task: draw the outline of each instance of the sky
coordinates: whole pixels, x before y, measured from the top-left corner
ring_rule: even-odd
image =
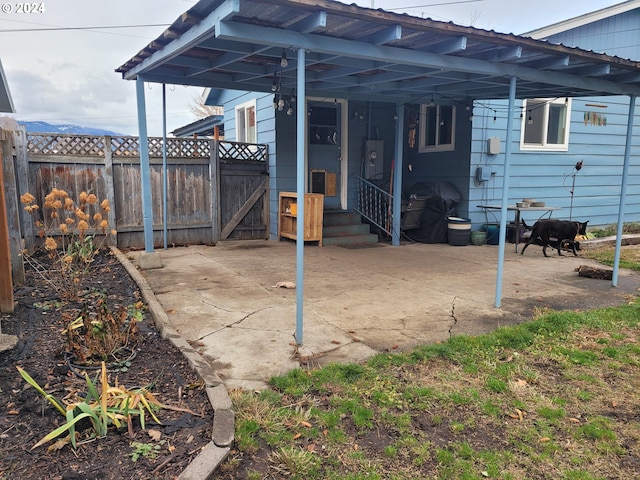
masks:
[[[38,7],[31,13],[18,12],[21,2],[0,0],[0,60],[4,68],[16,112],[12,117],[22,121],[44,121],[54,124],[73,124],[105,129],[128,135],[138,135],[135,82],[124,80],[115,70],[161,34],[181,14],[196,4],[195,0],[54,0],[27,3]],[[519,0],[347,0],[342,3],[380,9],[506,33],[522,33],[619,3],[615,0],[583,0],[579,2],[548,0],[523,1]],[[196,120],[191,107],[202,92],[202,88],[166,85],[167,132]],[[148,135],[162,136],[162,85],[147,84],[146,95]]]

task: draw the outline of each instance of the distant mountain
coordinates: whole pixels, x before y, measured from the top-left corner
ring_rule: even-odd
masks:
[[[100,135],[123,136],[124,134],[119,133],[103,129],[67,124],[59,125],[55,125],[42,121],[18,121],[18,123],[25,126],[28,133],[53,133],[68,134],[91,135]]]

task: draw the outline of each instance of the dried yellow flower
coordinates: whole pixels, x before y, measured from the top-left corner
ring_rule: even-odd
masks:
[[[61,224],[60,227],[60,231],[64,234],[68,234],[69,232],[68,228],[66,224]]]
[[[101,203],[101,206],[102,210],[106,213],[110,211],[110,205],[108,199],[104,199]]]
[[[68,193],[64,190],[58,189],[57,194],[58,197],[61,198],[68,198]]]
[[[65,255],[62,260],[67,265],[71,264],[73,261],[73,257],[69,255]]]
[[[21,203],[25,204],[29,204],[34,202],[35,201],[35,197],[31,194],[27,192],[26,194],[21,195],[20,199]]]
[[[64,206],[65,210],[69,210],[70,211],[74,210],[74,204],[73,200],[69,198],[65,198],[65,201]]]
[[[57,248],[57,244],[55,240],[51,237],[47,237],[45,241],[45,249],[49,251],[56,250]]]
[[[106,229],[108,226],[108,221],[106,220],[102,220],[99,225],[101,229],[106,230]]]
[[[96,213],[95,215],[94,213],[93,220],[96,222],[100,222],[102,219],[102,215],[100,213]]]
[[[89,227],[88,223],[84,220],[80,220],[78,223],[78,228],[81,234],[87,231]]]
[[[58,213],[56,211],[52,211],[50,215],[52,219],[58,218]]]
[[[55,198],[53,195],[49,194],[45,196],[44,208],[54,208],[52,207],[54,200],[55,202]]]
[[[52,208],[57,209],[63,208],[62,207],[62,202],[59,200],[57,200],[52,203]]]
[[[115,235],[113,236],[117,235],[117,230],[114,229],[110,231],[111,235]]]
[[[80,193],[79,198],[79,199],[81,203],[86,203],[88,196],[87,192],[84,191]]]
[[[97,203],[97,198],[95,194],[89,194],[87,198],[87,203],[93,205]]]
[[[70,217],[69,217],[65,219],[65,223],[68,225],[71,225],[75,223],[75,219],[74,219]]]
[[[85,221],[89,219],[89,215],[84,212],[81,208],[76,208],[75,212],[75,216],[80,220],[85,220]]]

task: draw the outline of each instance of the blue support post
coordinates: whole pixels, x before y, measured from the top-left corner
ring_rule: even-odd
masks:
[[[403,143],[402,145],[404,130],[404,113],[405,109],[403,104],[396,105],[396,114],[397,118],[396,123],[395,148],[395,157],[393,163],[393,198],[392,203],[393,207],[392,212],[392,246],[400,246],[400,229],[401,217],[402,185]]]
[[[504,261],[506,237],[507,210],[509,190],[509,182],[511,154],[512,146],[513,114],[515,101],[516,85],[516,77],[511,77],[510,82],[508,106],[505,145],[505,155],[503,177],[502,197],[499,236],[498,260],[496,284],[495,307],[499,308],[501,304],[503,277]]]
[[[304,235],[305,203],[304,198],[305,190],[304,186],[305,170],[305,133],[307,117],[306,110],[306,95],[305,91],[306,77],[305,49],[299,48],[297,52],[297,97],[296,128],[297,134],[296,151],[297,159],[296,164],[297,180],[296,187],[298,207],[297,212],[296,251],[296,345],[303,345],[304,271]]]
[[[139,76],[136,80],[136,92],[138,117],[140,160],[142,201],[145,248],[145,252],[150,253],[154,252],[153,233],[153,222],[149,156],[148,139],[146,117],[146,108],[144,88],[144,82]]]
[[[162,84],[162,109],[163,131],[163,145],[162,149],[163,161],[162,181],[163,189],[163,246],[166,251],[167,248],[167,231],[168,227],[167,212],[168,208],[167,189],[167,135],[166,112],[166,84]]]
[[[628,184],[628,175],[630,159],[630,154],[632,139],[632,134],[634,119],[636,96],[632,95],[630,99],[627,127],[625,150],[620,197],[616,237],[613,271],[612,276],[612,286],[618,287],[618,275],[621,246],[625,209],[627,182]]]

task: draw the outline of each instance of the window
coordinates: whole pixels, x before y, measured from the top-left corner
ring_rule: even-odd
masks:
[[[338,140],[337,135],[337,111],[335,106],[325,107],[316,105],[309,109],[309,142],[312,144],[336,145]]]
[[[521,135],[521,150],[527,150],[568,151],[570,110],[571,102],[567,97],[560,99],[533,99],[525,100],[523,108]]]
[[[420,144],[419,149],[420,153],[442,151],[451,151],[455,149],[455,123],[456,109],[454,106],[436,105],[426,105],[422,104],[420,111]]]
[[[256,116],[256,104],[255,100],[239,105],[235,107],[236,129],[236,142],[257,143]]]

